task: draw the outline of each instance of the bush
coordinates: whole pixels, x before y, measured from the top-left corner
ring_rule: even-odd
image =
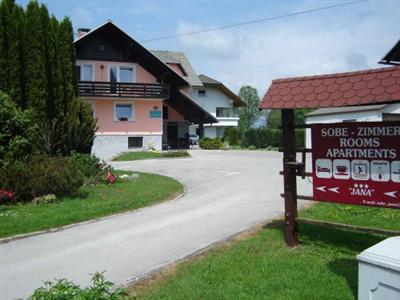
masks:
[[[118,288],[112,291],[114,284],[111,282],[105,280],[103,273],[95,273],[92,278],[92,286],[83,289],[81,288],[73,282],[66,279],[62,279],[58,280],[54,283],[50,282],[46,282],[44,287],[38,288],[34,292],[29,298],[31,300],[71,300],[75,299],[84,300],[90,300],[94,299],[103,300],[112,300],[127,299],[128,294],[126,290],[121,288]]]
[[[238,131],[236,127],[230,127],[232,128],[228,128],[224,131],[227,131],[228,140],[228,144],[231,146],[239,145],[238,144]]]
[[[67,118],[67,139],[65,145],[67,148],[64,153],[67,154],[74,150],[80,153],[90,154],[93,143],[95,137],[96,125],[96,120],[93,116],[93,112],[91,106],[86,102],[80,99],[74,99],[71,103],[68,111]]]
[[[0,126],[1,130],[0,135],[0,167],[13,162],[18,159],[24,159],[34,151],[37,147],[36,143],[37,137],[36,127],[34,126],[28,113],[21,111],[23,110],[18,109],[14,102],[4,93],[0,92]]]
[[[189,152],[188,152],[185,150],[177,150],[179,151],[174,151],[162,152],[162,157],[170,158],[177,157],[186,157],[190,156]]]
[[[0,170],[0,189],[8,190],[14,192],[16,201],[29,201],[36,197],[39,197],[44,195],[53,194],[58,197],[68,195],[73,195],[83,183],[83,176],[80,170],[68,158],[58,157],[51,157],[44,155],[37,155],[29,158],[29,161],[18,161],[5,167]]]
[[[256,150],[257,149],[256,146],[252,145],[251,145],[247,148],[250,150]]]
[[[253,128],[248,130],[243,133],[242,142],[242,146],[247,148],[251,145],[253,145],[257,148],[277,147],[276,148],[282,147],[282,130],[278,129],[264,128]],[[296,129],[295,132],[295,143],[297,148],[304,148],[304,141],[305,131],[302,129]]]
[[[223,144],[221,140],[218,138],[210,138],[206,137],[201,140],[200,141],[199,146],[200,144],[200,148],[210,150],[221,149],[223,148]]]
[[[73,150],[70,154],[69,159],[71,164],[74,164],[76,168],[78,168],[81,173],[87,178],[92,178],[97,176],[102,171],[104,163],[101,162],[100,159],[93,155],[79,153]]]

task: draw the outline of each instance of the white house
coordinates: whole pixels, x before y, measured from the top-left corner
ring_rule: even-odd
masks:
[[[210,124],[204,124],[204,136],[213,138],[218,137],[223,137],[225,129],[231,127],[237,127],[238,125],[239,118],[236,114],[234,108],[244,106],[247,104],[240,99],[237,95],[230,90],[222,83],[205,75],[199,75],[199,78],[202,83],[202,87],[197,86],[192,88],[190,95],[193,100],[209,113],[217,118],[218,123]],[[192,134],[197,134],[198,125],[191,125],[188,131]]]
[[[400,104],[381,104],[379,105],[355,106],[332,108],[323,108],[315,110],[307,114],[305,121],[306,124],[324,123],[353,122],[364,122],[387,121],[396,121],[400,120]],[[311,148],[311,130],[309,127],[306,131],[306,148]]]

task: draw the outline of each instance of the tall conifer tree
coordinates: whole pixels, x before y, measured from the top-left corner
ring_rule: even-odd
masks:
[[[48,96],[47,89],[48,88],[47,81],[45,61],[45,48],[43,43],[44,39],[44,34],[43,30],[40,5],[35,1],[30,1],[26,10],[26,46],[24,52],[26,59],[27,94],[27,98],[29,106],[35,109],[36,114],[38,118],[46,117],[46,101]]]

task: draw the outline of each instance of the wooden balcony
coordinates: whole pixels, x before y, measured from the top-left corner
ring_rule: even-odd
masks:
[[[80,97],[96,97],[119,98],[137,98],[160,99],[165,99],[169,97],[169,86],[165,84],[132,83],[109,82],[89,81],[78,81],[78,92]]]

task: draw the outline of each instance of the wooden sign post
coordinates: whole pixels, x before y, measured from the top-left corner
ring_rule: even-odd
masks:
[[[294,247],[298,245],[298,225],[296,220],[297,216],[297,185],[296,178],[298,170],[298,165],[296,161],[295,136],[294,119],[294,111],[291,109],[283,109],[281,112],[282,128],[283,132],[283,156],[284,190],[285,212],[285,241],[289,247]]]

